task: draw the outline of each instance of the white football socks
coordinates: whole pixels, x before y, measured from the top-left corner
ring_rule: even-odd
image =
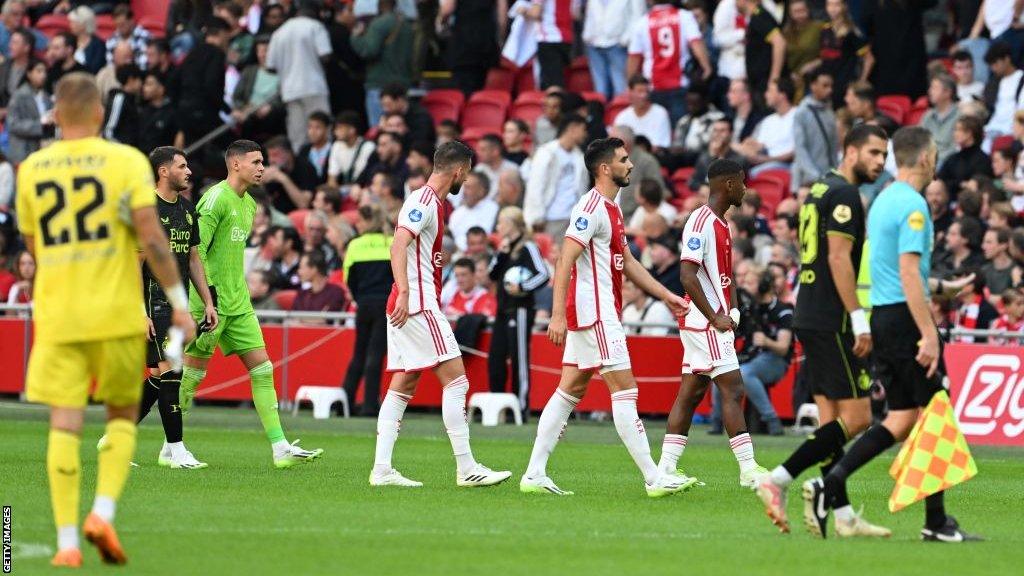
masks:
[[[469,428],[466,416],[466,397],[469,387],[469,382],[466,376],[462,375],[452,380],[448,385],[443,388],[442,397],[442,416],[451,444],[456,461],[458,474],[463,475],[469,474],[476,465],[470,446]]]
[[[677,470],[678,461],[685,449],[688,439],[687,435],[666,434],[664,438],[660,460],[658,468],[662,473],[675,474]]]
[[[544,408],[538,421],[537,434],[530,460],[525,476],[534,479],[546,476],[546,467],[547,461],[565,430],[570,415],[581,400],[557,388]]]
[[[754,458],[754,448],[749,433],[743,433],[730,438],[730,446],[739,465],[741,472],[746,472],[757,467],[757,464]]]
[[[622,390],[611,394],[613,420],[618,433],[634,461],[641,471],[647,483],[652,484],[656,481],[659,475],[658,467],[653,461],[647,436],[642,422],[638,415],[637,408],[638,390],[635,388],[627,390]]]
[[[108,523],[112,523],[114,519],[116,508],[116,503],[113,498],[106,496],[96,495],[91,512],[95,514]]]
[[[377,436],[374,466],[374,473],[382,474],[392,470],[392,457],[394,446],[398,438],[404,411],[412,397],[389,389],[382,403],[378,416],[377,429]]]

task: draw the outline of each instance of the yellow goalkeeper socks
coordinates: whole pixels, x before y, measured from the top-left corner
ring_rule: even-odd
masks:
[[[77,528],[79,517],[81,467],[80,462],[80,450],[81,440],[79,436],[63,430],[51,429],[48,436],[47,471],[50,484],[51,499],[55,523],[58,531],[60,549],[77,548]]]
[[[92,511],[109,523],[113,520],[115,504],[122,492],[129,473],[130,465],[136,446],[136,424],[124,419],[115,419],[108,422],[106,428],[106,442],[98,457],[98,478],[95,503]]]

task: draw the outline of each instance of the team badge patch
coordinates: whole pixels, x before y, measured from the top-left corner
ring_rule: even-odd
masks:
[[[924,214],[920,211],[915,211],[910,214],[907,221],[910,228],[915,231],[920,231],[924,229],[925,223],[925,218]]]
[[[574,225],[577,230],[581,231],[585,230],[588,226],[589,222],[586,218],[581,216],[575,221]]]
[[[832,214],[834,220],[839,223],[842,224],[849,222],[852,217],[852,212],[849,206],[840,204],[835,207]]]
[[[687,247],[691,250],[698,250],[701,246],[701,240],[697,237],[691,237],[687,242]]]
[[[420,222],[423,216],[422,212],[417,209],[413,209],[409,214],[409,219],[413,222]]]

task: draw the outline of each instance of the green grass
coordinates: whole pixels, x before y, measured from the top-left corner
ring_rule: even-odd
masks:
[[[491,489],[456,489],[453,459],[438,414],[411,414],[404,423],[394,460],[403,473],[426,484],[421,490],[373,489],[366,483],[374,446],[374,421],[364,419],[313,421],[308,412],[283,421],[290,438],[301,437],[303,446],[326,448],[324,460],[284,472],[272,468],[269,449],[252,411],[199,408],[186,424],[187,445],[212,467],[201,471],[170,471],[154,465],[162,435],[155,412],[140,431],[138,457],[118,512],[117,525],[130,559],[126,574],[277,574],[738,574],[1011,574],[1020,569],[1024,536],[1020,526],[1024,455],[1018,450],[976,448],[980,476],[947,494],[947,505],[966,528],[987,536],[988,542],[961,546],[917,542],[923,515],[921,503],[893,516],[884,509],[892,483],[885,472],[895,451],[864,469],[851,481],[852,501],[865,504],[866,517],[895,530],[891,541],[816,541],[804,532],[800,523],[798,490],[791,490],[790,515],[795,517],[794,533],[783,537],[769,524],[755,496],[737,485],[737,467],[725,440],[696,427],[681,464],[708,486],[658,501],[646,497],[641,479],[610,424],[572,422],[548,469],[559,485],[577,493],[571,498],[520,495],[516,483],[529,458],[535,426],[472,427],[475,455],[487,466],[513,469],[513,482]],[[45,413],[42,408],[0,403],[0,503],[13,505],[14,574],[48,573],[54,538],[45,471]],[[83,511],[91,502],[96,466],[94,443],[101,433],[101,414],[91,409],[83,443]],[[759,462],[770,467],[780,462],[797,444],[800,438],[754,438]],[[113,574],[86,544],[85,573]],[[649,434],[657,456],[663,422],[648,421]]]

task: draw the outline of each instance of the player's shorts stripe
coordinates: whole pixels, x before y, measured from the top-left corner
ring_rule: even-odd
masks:
[[[432,338],[436,353],[440,356],[444,353],[444,347],[442,343],[436,327],[433,320],[433,314],[429,311],[424,311],[423,315]]]
[[[603,328],[603,323],[598,320],[594,327],[599,350],[602,359],[608,359],[607,345]]]

